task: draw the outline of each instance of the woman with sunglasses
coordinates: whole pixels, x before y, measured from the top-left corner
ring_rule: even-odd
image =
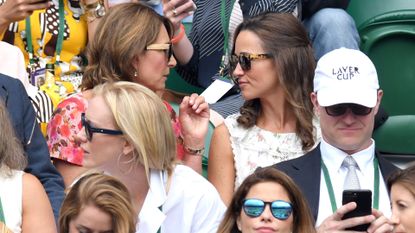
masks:
[[[298,233],[314,233],[315,229],[311,213],[305,199],[302,195],[300,190],[295,184],[290,177],[275,169],[271,168],[264,168],[257,171],[246,178],[239,187],[235,193],[231,201],[224,218],[219,227],[217,233],[231,233],[270,232],[289,233],[293,232]]]
[[[208,178],[218,190],[225,204],[229,204],[234,191],[242,182],[248,176],[259,166],[264,167],[286,160],[301,156],[314,147],[320,139],[320,135],[318,122],[314,117],[312,104],[309,95],[312,91],[315,63],[312,49],[305,30],[299,21],[290,14],[279,14],[269,13],[246,20],[238,26],[235,32],[234,47],[230,61],[233,78],[238,84],[245,101],[239,112],[226,118],[224,123],[215,129],[210,147],[208,173]]]
[[[66,186],[70,185],[75,178],[87,170],[82,167],[83,152],[72,139],[79,131],[81,127],[81,114],[87,107],[87,101],[91,96],[90,90],[95,86],[106,82],[127,81],[141,84],[158,93],[164,90],[166,80],[170,70],[176,63],[171,51],[172,28],[170,22],[165,18],[159,15],[150,8],[139,3],[128,3],[115,6],[102,18],[93,39],[87,50],[88,64],[84,73],[82,86],[83,92],[64,100],[58,107],[48,127],[48,145],[51,153],[56,157],[55,164],[64,178]],[[169,112],[176,137],[178,159],[201,173],[201,163],[204,146],[204,139],[207,132],[209,117],[208,105],[204,103],[204,98],[194,94],[189,97],[185,97],[180,107],[180,115],[178,115],[166,101],[165,104]]]
[[[205,179],[190,168],[176,163],[176,141],[171,124],[171,120],[163,103],[157,95],[146,87],[135,83],[119,81],[98,86],[93,89],[93,96],[88,102],[88,107],[83,118],[83,130],[76,136],[84,153],[84,167],[101,169],[117,178],[128,187],[132,200],[134,209],[138,215],[138,233],[175,232],[185,233],[196,232],[215,232],[225,212],[225,207],[214,187]]]

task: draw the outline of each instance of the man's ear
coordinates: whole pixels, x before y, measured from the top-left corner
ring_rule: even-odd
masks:
[[[311,94],[310,92],[310,98],[312,103],[314,107],[314,111],[317,116],[319,116],[319,105],[317,99],[317,94],[316,92],[312,92]]]
[[[378,114],[377,113],[379,109],[379,105],[380,106],[383,95],[383,90],[381,90],[379,89],[377,93],[377,102],[375,107],[374,108],[374,114]]]

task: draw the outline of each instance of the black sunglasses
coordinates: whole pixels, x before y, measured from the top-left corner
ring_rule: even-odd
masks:
[[[343,104],[338,104],[330,106],[325,107],[325,109],[328,115],[333,116],[335,117],[340,116],[346,113],[347,109],[351,108],[352,113],[358,116],[365,116],[369,114],[372,110],[373,109],[362,105],[350,103],[345,103]]]
[[[146,47],[146,50],[153,50],[160,51],[164,51],[166,56],[168,60],[168,62],[171,58],[173,54],[172,48],[172,44],[171,43],[167,43],[165,44],[151,44]]]
[[[91,141],[93,136],[93,133],[98,133],[112,135],[122,135],[123,133],[122,131],[118,130],[114,130],[99,128],[92,127],[87,119],[86,120],[85,113],[82,113],[81,115],[81,119],[82,125],[85,129],[85,133],[88,141]]]
[[[255,54],[241,53],[238,55],[234,55],[236,54],[231,55],[229,62],[231,70],[231,71],[235,70],[236,67],[238,63],[239,63],[243,71],[249,71],[251,68],[251,61],[256,60],[260,60],[272,58],[272,55],[270,54]]]
[[[246,215],[250,217],[258,217],[262,214],[265,209],[266,204],[267,205],[271,206],[270,207],[271,212],[274,217],[280,220],[284,220],[288,219],[292,212],[292,207],[291,203],[285,202],[287,201],[278,200],[271,202],[266,202],[262,200],[258,199],[245,199],[243,202],[243,209]]]

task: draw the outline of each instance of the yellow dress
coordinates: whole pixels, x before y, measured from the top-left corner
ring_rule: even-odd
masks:
[[[77,89],[82,79],[82,68],[83,60],[82,55],[88,42],[87,25],[86,18],[83,14],[78,1],[67,0],[63,0],[64,4],[64,34],[59,65],[55,65],[55,76],[63,81],[69,81]],[[59,20],[59,0],[53,0],[54,5],[46,9],[35,11],[30,17],[32,43],[33,47],[33,55],[35,59],[35,69],[44,68],[49,63],[55,63],[56,59],[56,45],[58,40]],[[11,23],[8,29],[3,34],[2,40],[20,48],[25,57],[26,66],[29,64],[29,53],[27,46],[26,19],[22,21]]]

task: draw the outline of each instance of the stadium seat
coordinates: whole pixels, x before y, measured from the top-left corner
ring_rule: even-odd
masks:
[[[352,0],[349,6],[348,11],[355,20],[361,39],[360,49],[371,58],[376,67],[378,73],[381,89],[385,92],[382,101],[382,106],[390,116],[388,120],[381,127],[375,131],[373,136],[376,142],[376,147],[380,152],[388,155],[393,162],[400,164],[408,161],[415,160],[415,42],[415,1],[401,0]]]

